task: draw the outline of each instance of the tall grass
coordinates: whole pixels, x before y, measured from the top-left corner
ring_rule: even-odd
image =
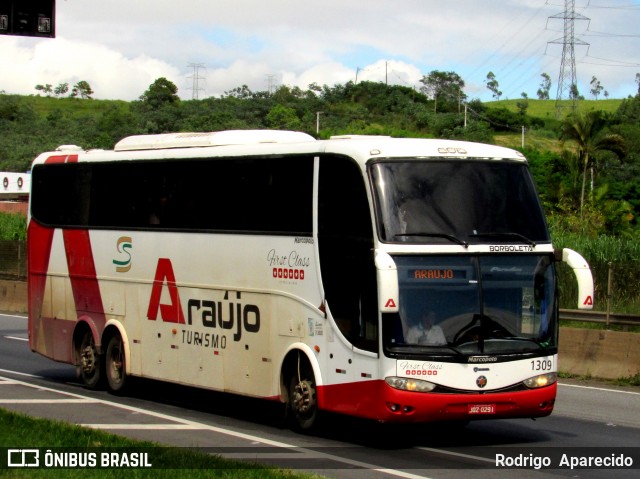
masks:
[[[571,233],[555,231],[551,234],[556,248],[568,247],[578,252],[588,261],[594,277],[595,293],[595,300],[594,309],[604,311],[607,307],[608,281],[610,267],[612,272],[612,286],[611,311],[618,313],[640,314],[640,242],[637,238],[617,237],[603,235],[591,238]],[[559,267],[560,306],[564,308],[576,309],[577,287],[572,271],[567,267]]]
[[[23,215],[17,214],[0,213],[0,240],[26,240],[26,219]]]

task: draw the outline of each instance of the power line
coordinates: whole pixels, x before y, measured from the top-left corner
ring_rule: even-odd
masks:
[[[604,63],[588,62],[581,59],[580,63],[596,65],[604,66],[619,67],[636,67],[640,66],[640,63],[636,62],[627,62],[620,60],[608,59],[587,55],[584,57],[586,58],[603,61],[609,63]]]
[[[509,27],[513,28],[512,34],[504,39],[503,43],[490,55],[477,65],[468,75],[470,78],[474,75],[482,68],[491,61],[494,57],[498,56],[507,57],[512,55],[502,54],[501,52],[508,46],[512,45],[516,36],[520,35],[526,26],[530,24],[535,17],[545,7],[542,5],[527,17],[521,24],[517,23],[528,11],[523,9],[519,16],[514,19],[509,18],[501,29],[504,30]]]
[[[621,38],[640,38],[640,35],[636,34],[618,34],[602,32],[597,32],[589,30],[587,30],[587,32],[582,34],[584,35],[583,36],[606,37]]]
[[[533,79],[541,76],[540,72],[534,72],[530,76],[526,78],[519,84],[517,88],[513,88],[509,91],[517,92],[518,90],[522,91],[523,88],[530,83]],[[555,62],[556,58],[551,58],[543,64],[540,71],[545,72],[551,64]],[[536,93],[537,95],[537,90]]]
[[[640,5],[635,4],[623,5],[616,6],[614,5],[591,5],[590,0],[589,0],[587,4],[588,9],[589,8],[602,9],[612,9],[629,10],[633,10],[640,9]]]

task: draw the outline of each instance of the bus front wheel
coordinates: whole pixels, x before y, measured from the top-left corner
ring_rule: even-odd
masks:
[[[87,329],[82,335],[81,339],[78,346],[78,364],[77,366],[79,374],[86,388],[91,389],[96,389],[100,384],[102,379],[101,368],[101,358],[97,348],[95,342],[92,332]]]
[[[111,391],[115,392],[119,392],[125,387],[126,381],[125,357],[123,341],[119,334],[116,334],[110,338],[106,351],[105,360],[105,371],[108,384]]]
[[[316,424],[318,413],[316,386],[315,380],[312,373],[299,374],[294,374],[291,378],[289,390],[289,408],[292,425],[295,429],[302,431],[309,431],[313,429]]]

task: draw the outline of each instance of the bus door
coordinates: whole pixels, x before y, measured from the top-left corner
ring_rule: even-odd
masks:
[[[373,231],[364,180],[360,169],[354,161],[348,158],[327,156],[320,159],[318,190],[318,248],[322,281],[327,312],[336,330],[327,345],[330,349],[329,382],[341,383],[368,378],[366,373],[362,374],[358,356],[354,349],[378,352],[378,320],[375,269],[373,258]]]

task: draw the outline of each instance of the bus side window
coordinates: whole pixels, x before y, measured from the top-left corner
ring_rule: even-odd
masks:
[[[372,257],[373,233],[369,208],[363,176],[356,163],[348,159],[337,157],[322,157],[320,163],[319,178],[318,225],[318,243],[321,271],[325,297],[333,317],[344,336],[357,347],[372,351],[377,351],[378,323],[375,270]]]

